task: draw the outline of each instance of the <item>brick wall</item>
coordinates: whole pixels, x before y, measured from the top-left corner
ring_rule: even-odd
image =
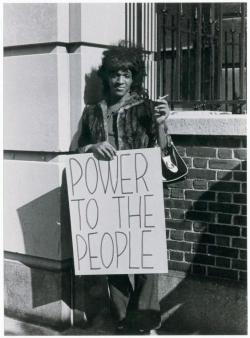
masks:
[[[164,187],[165,199],[166,221],[169,264],[169,269],[195,274],[240,280],[246,280],[247,276],[247,228],[246,205],[247,201],[246,192],[246,137],[216,136],[183,136],[175,135],[173,139],[189,168],[189,173],[186,180],[168,185]]]

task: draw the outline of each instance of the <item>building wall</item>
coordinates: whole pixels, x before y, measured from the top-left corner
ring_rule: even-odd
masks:
[[[64,168],[61,156],[76,148],[76,143],[80,128],[80,120],[85,103],[92,100],[98,93],[92,89],[101,84],[97,82],[94,69],[100,64],[103,49],[111,44],[125,38],[125,15],[124,4],[76,4],[36,3],[13,4],[4,4],[4,184],[4,239],[5,261],[5,308],[6,314],[26,320],[36,321],[60,327],[70,325],[72,318],[71,309],[75,308],[75,319],[84,322],[84,301],[78,302],[81,310],[77,310],[77,303],[73,307],[72,288],[83,285],[81,279],[72,281],[72,252],[68,206]],[[108,296],[102,291],[98,299]],[[109,27],[110,17],[112,17],[112,29]],[[89,299],[93,302],[90,294]]]
[[[108,311],[106,278],[74,278],[72,271],[72,252],[69,216],[64,167],[62,156],[75,149],[80,129],[80,120],[85,103],[91,103],[100,97],[101,87],[96,76],[96,68],[100,63],[103,49],[125,37],[125,5],[121,3],[107,4],[63,4],[35,3],[15,4],[4,4],[4,239],[5,261],[5,308],[6,314],[26,320],[62,327],[78,322],[83,323],[95,315],[98,304],[102,303],[102,311]],[[165,188],[166,214],[170,269],[180,271],[237,279],[245,279],[246,252],[245,247],[246,190],[245,185],[245,117],[221,118],[211,117],[205,120],[198,112],[190,114],[184,116],[174,115],[169,120],[169,130],[191,170],[186,181]],[[230,134],[234,136],[229,144]],[[112,30],[109,24],[112,17]]]
[[[246,280],[247,276],[247,240],[246,228],[247,224],[246,207],[247,198],[246,193],[246,139],[237,137],[209,136],[195,136],[191,138],[187,136],[175,136],[176,143],[189,168],[189,174],[185,181],[172,184],[165,191],[166,221],[168,238],[169,260],[169,268],[173,270],[187,271],[195,274],[239,280]]]

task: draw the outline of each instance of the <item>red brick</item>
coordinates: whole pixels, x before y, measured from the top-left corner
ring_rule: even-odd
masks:
[[[246,239],[238,238],[233,238],[232,243],[232,247],[235,247],[245,249],[247,248],[247,241]],[[235,258],[237,258],[236,256]]]
[[[170,209],[166,208],[165,209],[165,218],[168,219],[170,218]]]
[[[240,212],[240,207],[239,205],[224,203],[209,203],[209,210],[212,211],[225,213],[232,214],[236,214]]]
[[[194,222],[193,225],[193,230],[196,232],[206,232],[207,230],[207,225],[208,227],[207,223],[203,222]]]
[[[164,205],[165,209],[168,208],[170,208],[171,199],[167,198],[164,198]]]
[[[216,245],[221,246],[229,246],[230,244],[230,239],[229,237],[221,236],[216,236]]]
[[[171,189],[171,197],[174,198],[184,198],[184,193],[183,189],[180,189],[175,188]]]
[[[242,190],[241,188],[242,193],[247,193],[247,187],[246,183],[242,183]]]
[[[175,199],[171,198],[173,199],[169,199],[165,202],[166,203],[164,204],[170,208],[174,208],[187,209],[191,208],[192,204],[192,202],[191,201],[187,201],[183,199]]]
[[[170,238],[174,240],[181,241],[184,239],[184,234],[183,230],[171,230],[170,233]]]
[[[215,192],[207,191],[203,191],[187,190],[186,189],[185,194],[186,199],[197,200],[202,200],[215,201]]]
[[[169,265],[169,270],[179,271],[188,272],[190,269],[190,263],[179,262],[175,261],[169,261],[168,267]]]
[[[172,219],[184,219],[185,213],[186,212],[182,209],[171,209],[171,215]]]
[[[219,214],[217,215],[218,219],[218,223],[221,223],[230,225],[232,222],[232,215],[228,214]]]
[[[193,185],[194,189],[200,189],[202,190],[207,189],[208,184],[206,180],[202,180],[201,179],[197,180],[193,180]]]
[[[235,171],[233,177],[234,175],[234,180],[239,181],[246,182],[247,180],[247,172],[243,171],[245,172],[239,171]]]
[[[247,250],[240,250],[240,259],[247,260]]]
[[[214,181],[216,182],[208,182],[208,187],[209,189],[214,191],[235,192],[240,192],[240,183],[232,182],[227,182],[219,181],[221,182]]]
[[[208,246],[208,254],[212,254],[213,255],[226,257],[237,258],[238,256],[238,250],[236,249],[224,247],[218,246]]]
[[[191,189],[192,187],[192,180],[190,179],[186,179],[178,182],[175,182],[171,183],[171,188],[187,189]]]
[[[189,169],[188,176],[191,179],[199,179],[214,180],[216,177],[216,172],[214,170],[204,169]]]
[[[185,147],[180,146],[176,146],[178,153],[179,151],[180,156],[183,156],[181,157],[185,156],[186,152],[186,151]]]
[[[233,199],[234,203],[246,204],[247,202],[247,195],[245,194],[234,194]]]
[[[186,150],[187,155],[193,157],[215,157],[216,155],[216,150],[215,148],[207,147],[199,147],[195,146],[197,147],[187,147]]]
[[[247,224],[247,216],[234,216],[233,223],[235,225],[239,225],[246,226]]]
[[[192,267],[192,273],[194,274],[205,275],[206,273],[206,267],[204,266],[193,264]]]
[[[230,267],[230,259],[220,257],[216,257],[216,261],[215,265],[219,267],[231,268]]]
[[[241,236],[243,237],[247,237],[247,228],[243,227],[245,228],[241,228]]]
[[[163,187],[164,199],[166,199],[170,197],[170,189],[169,188],[167,189],[165,188],[165,184],[163,184]]]
[[[164,199],[166,199],[170,198],[170,189],[167,190],[163,188],[163,195]],[[164,188],[164,183],[163,186]]]
[[[247,270],[247,261],[245,260],[233,260],[232,263],[232,268],[235,269],[243,270]]]
[[[242,281],[247,281],[247,272],[241,271],[240,270],[239,280]]]
[[[174,250],[185,251],[191,251],[191,243],[182,242],[170,240],[169,241],[168,239],[167,244],[168,249]]]
[[[241,211],[242,215],[247,215],[247,209],[246,205],[242,205],[241,207]]]
[[[247,169],[247,162],[246,161],[242,161],[241,166],[241,170],[246,171]]]
[[[189,242],[207,243],[212,244],[215,242],[215,237],[213,235],[209,234],[195,233],[189,232],[185,232],[184,237],[185,240]]]
[[[184,256],[183,252],[177,251],[170,251],[170,260],[179,261],[183,261],[183,256]]]
[[[206,254],[207,252],[207,245],[198,243],[193,243],[192,246],[192,252],[195,253],[202,253]]]
[[[193,203],[193,205],[192,209],[196,210],[205,211],[207,210],[207,202],[203,202],[197,201]]]
[[[238,236],[240,235],[240,231],[239,227],[229,226],[225,225],[211,224],[209,226],[209,232],[213,233],[214,234],[218,234],[230,236]]]
[[[213,213],[198,211],[187,211],[186,214],[186,219],[196,221],[214,222],[215,220],[215,214]]]
[[[217,268],[212,267],[208,267],[208,275],[210,276],[223,278],[237,280],[238,278],[238,272],[234,270],[228,269],[229,270]]]
[[[241,164],[241,162],[237,160],[228,160],[216,159],[212,159],[210,160],[209,161],[209,168],[212,169],[232,170],[240,170]]]
[[[232,200],[232,194],[230,193],[218,193],[217,198],[218,202],[229,202],[229,204]]]
[[[247,158],[247,150],[245,149],[235,149],[234,152],[234,157],[241,160],[246,160]]]
[[[191,221],[183,220],[167,220],[166,225],[166,227],[171,229],[186,230],[191,230],[192,228],[192,223]]]
[[[201,264],[210,265],[214,265],[215,263],[215,257],[210,256],[206,255],[198,254],[185,253],[185,261],[187,262],[191,262]]]
[[[170,237],[170,231],[168,230],[166,230],[166,238],[169,239]]]
[[[218,150],[218,157],[222,159],[231,159],[232,157],[232,151],[231,149],[227,149],[221,148],[219,149]]]
[[[230,181],[232,180],[232,171],[217,171],[217,180]]]
[[[193,161],[193,167],[198,168],[207,168],[207,166],[208,160],[203,158],[194,158]]]
[[[192,159],[188,157],[184,157],[182,158],[189,169],[190,168],[192,167]]]

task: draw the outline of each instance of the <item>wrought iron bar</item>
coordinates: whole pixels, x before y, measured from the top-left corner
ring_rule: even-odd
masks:
[[[132,6],[133,20],[132,18],[133,33],[133,41],[132,41],[134,46],[135,42],[135,3],[133,3]]]
[[[181,87],[180,89],[181,81],[181,35],[180,31],[181,19],[180,10],[181,12],[181,4],[178,5],[177,17],[177,21],[176,38],[176,99],[179,100],[180,100],[181,94]]]
[[[132,28],[131,13],[131,3],[129,3],[129,48],[131,45],[131,38],[132,40],[131,29],[132,29],[131,26]]]
[[[226,45],[224,47],[225,51],[225,100],[228,101],[228,44],[227,46],[228,40],[228,34],[229,33],[225,32],[225,37],[224,41],[225,40],[224,44]],[[226,110],[228,110],[228,106],[226,103]]]
[[[174,46],[175,42],[174,35],[174,17],[172,14],[171,21],[173,29],[171,31],[171,48],[172,52],[171,59],[171,87],[170,100],[173,101],[174,97],[174,83],[175,85],[174,78],[174,63],[175,55]],[[174,107],[172,102],[171,105],[171,109],[175,108]]]
[[[211,51],[210,58],[210,78],[209,95],[209,99],[214,99],[214,88],[215,70],[215,63],[214,65],[215,58],[214,39],[214,35],[215,31],[214,26],[215,14],[215,10],[213,2],[211,5],[210,12],[210,29],[211,33],[210,44]]]
[[[160,15],[160,8],[159,4],[156,4],[157,20],[157,54],[156,52],[157,60],[157,84],[156,95],[157,97],[160,96],[160,90],[161,72],[161,44],[162,26],[162,15]]]
[[[128,41],[128,16],[127,18],[128,14],[128,5],[129,4],[125,3],[125,43],[127,48],[128,44],[127,46]]]
[[[217,42],[217,56],[216,75],[216,93],[215,98],[218,99],[221,97],[221,89],[222,69],[222,47],[223,49],[222,40],[222,4],[217,4],[218,11],[217,22],[217,31],[218,35]]]
[[[201,27],[202,21],[201,12],[202,12],[201,8],[201,4],[198,4],[196,8],[197,13],[196,24],[197,29],[196,42],[196,63],[197,69],[195,73],[195,98],[198,100],[200,100],[201,96]]]
[[[239,42],[240,56],[240,78],[239,83],[240,87],[240,91],[239,95],[241,99],[242,98],[244,97],[244,73],[246,58],[246,50],[245,46],[246,40],[246,4],[242,3],[241,6],[241,30]]]
[[[162,84],[163,84],[162,88],[162,92],[161,95],[164,95],[166,92],[166,78],[167,80],[166,73],[166,29],[165,27],[167,19],[166,18],[167,14],[166,10],[163,15],[163,26],[162,43],[163,52],[162,69],[162,73],[163,79]]]
[[[142,5],[143,4],[139,3],[137,5],[137,45],[141,47],[142,45]]]
[[[190,99],[190,91],[191,85],[190,87],[191,77],[191,64],[190,59],[191,61],[190,52],[190,31],[191,27],[190,20],[189,18],[187,21],[187,32],[188,30],[187,37],[187,98]]]
[[[232,95],[233,101],[236,97],[236,91],[235,74],[235,47],[234,43],[235,39],[235,30],[236,29],[232,28],[231,33],[232,46],[231,49],[232,73]]]

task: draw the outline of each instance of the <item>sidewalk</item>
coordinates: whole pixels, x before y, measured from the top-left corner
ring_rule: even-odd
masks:
[[[162,316],[162,326],[157,332],[158,335],[243,335],[247,334],[247,289],[245,284],[226,280],[204,279],[192,277],[188,277],[182,279],[172,276],[171,279],[167,277],[161,278],[159,286],[159,293]],[[58,331],[50,328],[23,322],[10,318],[6,317],[4,322],[5,330],[5,335],[43,335],[47,336],[60,335],[115,335],[114,325],[109,315],[98,314],[98,309],[96,309],[96,316],[89,327],[83,328],[71,327],[63,331]]]
[[[38,336],[45,335],[43,336],[64,335],[114,335],[114,330],[112,326],[108,322],[107,324],[103,323],[102,328],[100,328],[100,322],[93,325],[92,327],[83,329],[75,327],[71,327],[66,330],[62,331],[58,331],[54,329],[42,326],[24,322],[11,318],[5,316],[4,321],[5,336],[24,336],[33,335]]]

